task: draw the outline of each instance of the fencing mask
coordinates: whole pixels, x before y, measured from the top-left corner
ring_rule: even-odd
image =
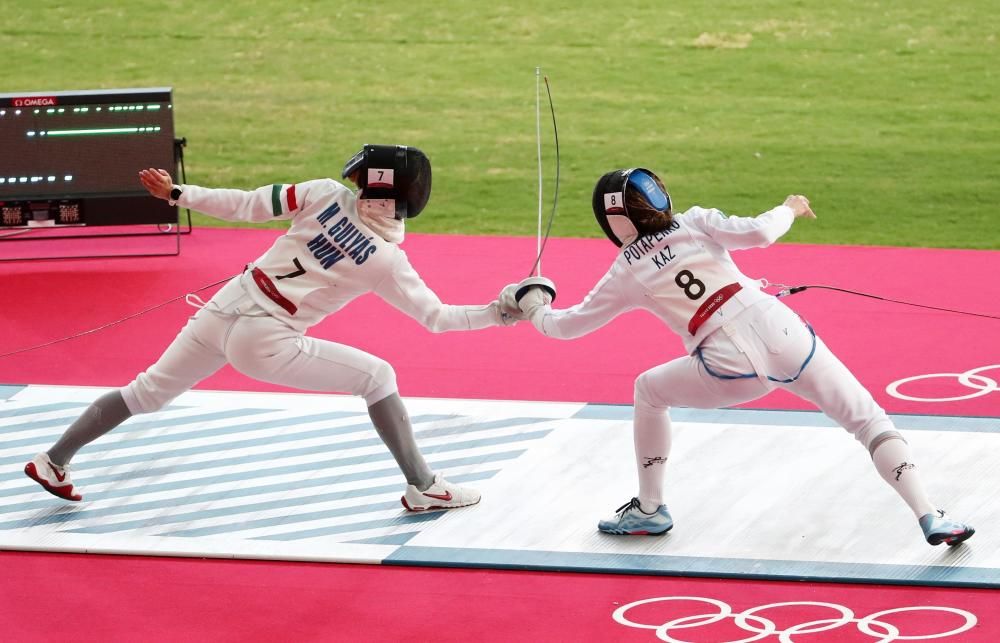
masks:
[[[342,172],[342,178],[347,178],[358,171],[357,183],[366,199],[391,199],[395,201],[395,219],[400,220],[415,217],[424,209],[431,193],[431,165],[426,155],[417,148],[398,145],[366,145],[346,163]]]
[[[609,239],[619,247],[626,245],[638,238],[639,232],[627,208],[627,200],[636,194],[650,209],[664,213],[670,211],[672,206],[669,194],[661,187],[662,183],[652,171],[642,168],[614,170],[605,174],[598,180],[593,193],[592,207],[598,223]]]

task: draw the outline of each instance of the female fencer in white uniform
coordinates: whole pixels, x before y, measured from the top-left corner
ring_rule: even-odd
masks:
[[[352,347],[307,336],[306,331],[356,298],[371,291],[433,332],[477,329],[513,323],[496,301],[480,306],[445,305],[421,279],[398,244],[404,239],[404,219],[418,215],[427,203],[431,188],[431,167],[428,158],[416,147],[367,145],[344,166],[342,176],[359,186],[357,193],[332,178],[271,185],[248,191],[174,184],[168,172],[151,168],[140,172],[140,180],[152,196],[226,220],[260,222],[286,218],[292,225],[267,251],[226,284],[189,321],[155,364],[126,386],[98,398],[47,452],[40,453],[25,466],[25,472],[51,493],[69,500],[82,500],[66,468],[77,450],[135,414],[154,412],[228,363],[251,378],[314,392],[345,392],[363,397],[375,428],[405,475],[408,484],[402,497],[403,506],[412,511],[465,506],[479,502],[480,493],[453,484],[431,471],[417,447],[408,415],[397,391],[394,369],[384,360]]]
[[[634,387],[634,446],[640,493],[618,509],[613,517],[599,522],[599,530],[614,534],[663,534],[674,525],[663,499],[664,475],[671,445],[670,407],[719,408],[753,400],[781,387],[811,402],[852,434],[870,455],[877,472],[910,507],[930,544],[958,544],[974,534],[972,527],[949,519],[928,498],[907,442],[871,395],[797,314],[738,269],[728,251],[770,245],[787,232],[798,217],[815,218],[806,197],[791,195],[782,204],[755,217],[728,217],[718,210],[696,207],[674,215],[669,194],[658,177],[648,169],[636,168],[611,171],[598,180],[593,196],[593,210],[602,229],[620,251],[610,269],[579,305],[554,311],[550,306],[552,290],[537,286],[538,278],[521,282],[519,307],[539,332],[552,338],[569,339],[588,334],[628,310],[644,308],[656,315],[683,340],[687,355],[639,374]]]

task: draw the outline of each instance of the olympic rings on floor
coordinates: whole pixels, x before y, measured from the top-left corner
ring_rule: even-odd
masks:
[[[668,596],[638,600],[622,606],[615,610],[612,616],[615,621],[628,627],[654,630],[658,639],[671,643],[687,643],[681,639],[673,638],[670,630],[690,629],[714,624],[731,617],[735,624],[752,636],[726,643],[749,643],[776,635],[781,643],[793,643],[792,636],[832,630],[853,623],[861,633],[876,638],[881,643],[891,643],[897,640],[938,639],[958,635],[974,627],[979,622],[975,615],[967,611],[951,607],[923,606],[900,607],[880,611],[861,618],[856,618],[852,610],[847,607],[834,603],[807,601],[794,601],[766,604],[735,613],[727,603],[716,599],[691,596]],[[882,619],[889,615],[913,611],[932,611],[952,613],[962,617],[965,623],[945,632],[916,635],[902,635],[898,627]],[[659,624],[644,624],[629,620],[625,614],[631,609],[646,604],[670,601],[690,601],[710,604],[717,609],[717,613],[704,613],[677,617]],[[806,621],[779,631],[774,622],[759,615],[763,611],[795,606],[810,606],[828,608],[839,613],[837,617]]]
[[[896,398],[909,401],[924,402],[947,402],[967,400],[980,397],[1000,390],[1000,384],[994,379],[980,374],[981,372],[1000,368],[1000,363],[971,369],[962,373],[934,373],[909,377],[894,381],[886,387],[886,392]],[[912,396],[900,392],[899,387],[910,382],[933,378],[955,378],[959,383],[967,388],[973,389],[972,393],[960,396],[933,398]]]

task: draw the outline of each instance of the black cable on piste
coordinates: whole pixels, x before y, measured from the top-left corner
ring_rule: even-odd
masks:
[[[163,307],[178,300],[186,298],[191,294],[196,293],[224,282],[232,279],[232,275],[225,278],[156,305],[114,321],[92,329],[34,346],[28,347],[5,353],[0,354],[0,358],[4,358],[10,356],[46,347],[93,333],[119,324],[134,318]]]
[[[779,298],[799,293],[808,289],[822,289],[835,291],[899,304],[945,312],[1000,320],[1000,316],[977,313],[966,311],[932,306],[888,298],[852,290],[829,286],[821,285],[804,285],[781,290],[775,295]]]

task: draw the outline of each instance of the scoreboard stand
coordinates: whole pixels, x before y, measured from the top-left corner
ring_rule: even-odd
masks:
[[[190,211],[186,211],[186,227],[181,226],[178,208],[149,195],[138,181],[138,170],[150,167],[166,168],[186,182],[183,152],[187,139],[174,137],[172,93],[171,88],[138,88],[37,93],[0,94],[0,261],[108,257],[175,256],[180,253],[180,236],[192,231]]]

